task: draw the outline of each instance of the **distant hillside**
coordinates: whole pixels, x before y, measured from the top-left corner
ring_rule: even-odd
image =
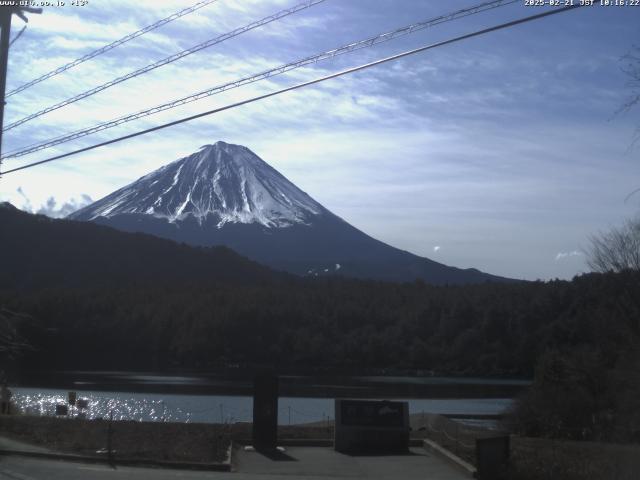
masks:
[[[253,283],[286,278],[286,274],[277,273],[239,255],[225,247],[193,247],[141,233],[126,233],[92,223],[52,219],[45,216],[26,213],[7,203],[1,203],[0,211],[0,289],[25,289],[48,287],[92,287],[101,286],[112,287],[151,283],[157,284],[188,283],[206,284],[214,282]]]

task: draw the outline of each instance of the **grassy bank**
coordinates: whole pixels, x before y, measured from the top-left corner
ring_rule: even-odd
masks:
[[[111,446],[117,459],[148,459],[155,460],[216,463],[225,461],[231,440],[249,442],[252,436],[251,423],[218,424],[120,421],[91,420],[42,416],[16,415],[0,416],[0,435],[23,442],[61,452],[105,457],[111,429]],[[292,439],[333,439],[333,425],[323,422],[318,424],[285,426],[279,426],[279,438]]]
[[[634,444],[629,445],[595,442],[559,440],[536,438],[521,437],[513,436],[511,443],[512,467],[511,478],[515,480],[545,480],[549,479],[578,480],[635,480],[640,478],[640,445]]]
[[[111,430],[111,445],[116,458],[129,459],[146,459],[172,461],[207,462],[220,462],[225,461],[231,438],[228,426],[212,424],[186,424],[151,422],[119,421],[110,422],[102,420],[90,420],[20,415],[0,417],[0,433],[9,438],[48,448],[60,452],[106,457],[106,451],[108,444],[109,430]]]
[[[476,462],[475,451],[475,439],[491,437],[498,435],[504,435],[504,432],[468,425],[452,420],[441,415],[425,413],[426,414],[416,414],[411,416],[411,424],[413,431],[413,436],[421,438],[428,438],[474,466]]]
[[[640,478],[640,444],[622,444],[582,441],[558,440],[546,438],[533,438],[510,435],[510,466],[509,479],[517,480],[635,480]],[[411,416],[415,435],[421,435],[432,440],[473,465],[476,465],[475,440],[498,435],[508,435],[507,431],[502,432],[467,426],[438,415],[427,414]]]
[[[176,461],[205,462],[224,462],[231,441],[250,442],[253,427],[250,423],[218,424],[118,421],[109,422],[105,420],[91,420],[42,416],[12,415],[0,417],[0,434],[6,437],[61,452],[97,456],[106,456],[105,450],[108,444],[109,432],[111,428],[111,446],[117,458],[127,459],[131,458]],[[411,416],[412,438],[430,438],[471,461],[474,450],[464,449],[461,444],[473,445],[476,437],[491,435],[490,431],[465,426],[435,414],[417,414]],[[278,438],[290,440],[304,440],[313,439],[332,440],[334,435],[333,421],[283,426],[278,426]],[[460,443],[456,444],[451,438],[457,439]]]

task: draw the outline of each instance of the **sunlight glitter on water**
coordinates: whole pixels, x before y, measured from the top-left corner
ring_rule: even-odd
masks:
[[[153,421],[211,423],[251,422],[252,418],[253,401],[251,397],[243,396],[218,396],[89,391],[78,391],[77,398],[87,398],[89,408],[82,410],[74,407],[68,412],[71,417],[79,416],[89,419],[108,419],[112,411],[114,420]],[[493,414],[501,413],[511,405],[512,399],[409,399],[409,413],[429,412],[434,413],[448,413]],[[280,397],[279,402],[279,414],[278,423],[282,425],[326,421],[334,418],[334,404],[331,398],[310,398]],[[67,391],[54,389],[12,388],[16,404],[23,413],[35,415],[55,415],[56,404],[67,404]]]
[[[208,423],[219,422],[230,423],[250,420],[252,413],[252,402],[250,397],[231,397],[146,394],[114,392],[77,391],[77,399],[87,399],[87,409],[70,407],[69,416],[78,416],[89,419],[108,418],[112,414],[114,420],[184,422],[203,422]],[[13,388],[15,405],[25,414],[38,415],[55,415],[56,404],[67,404],[67,392],[49,389]]]
[[[78,398],[86,398],[89,406],[85,409],[70,407],[69,412],[70,416],[80,416],[88,419],[107,418],[112,414],[114,420],[165,421],[190,422],[191,413],[179,407],[168,408],[164,400],[157,400],[141,398],[129,398],[125,397],[109,398],[94,395],[78,396]],[[67,404],[67,397],[58,394],[37,393],[25,395],[15,394],[15,403],[21,411],[27,414],[46,415],[55,415],[56,404]]]

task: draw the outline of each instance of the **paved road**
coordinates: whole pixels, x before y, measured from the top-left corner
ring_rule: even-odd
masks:
[[[55,460],[47,460],[16,456],[8,456],[0,457],[0,480],[156,480],[174,479],[197,480],[201,479],[224,480],[280,480],[284,479],[317,480],[335,479],[340,480],[351,480],[355,478],[384,479],[392,480],[401,479],[460,480],[469,478],[438,458],[431,455],[420,449],[414,449],[411,455],[393,456],[351,456],[338,454],[329,448],[307,447],[289,448],[282,457],[269,458],[255,452],[238,451],[236,457],[236,472],[212,472],[190,471],[150,468],[118,467],[114,468],[98,464],[86,464]]]
[[[258,453],[238,450],[234,457],[234,463],[238,472],[247,474],[247,478],[261,478],[261,474],[268,473],[279,478],[325,478],[342,479],[411,480],[415,479],[452,480],[460,480],[470,478],[439,458],[420,448],[413,448],[408,455],[354,456],[341,454],[330,448],[306,447],[287,448],[283,455],[270,458]]]
[[[94,480],[154,480],[183,479],[187,480],[216,479],[224,480],[229,479],[231,474],[222,474],[228,476],[219,476],[220,474],[213,472],[207,472],[185,471],[145,468],[116,467],[115,469],[106,465],[78,463],[55,460],[46,460],[15,456],[0,457],[0,480]]]
[[[43,447],[37,446],[27,443],[0,436],[0,449],[4,450],[17,451],[27,452],[48,453],[56,453],[51,450]]]

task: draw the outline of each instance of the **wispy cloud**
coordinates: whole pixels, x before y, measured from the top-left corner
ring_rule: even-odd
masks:
[[[22,187],[18,187],[16,190],[22,200],[22,204],[20,208],[26,211],[31,212],[33,211],[30,200],[26,195],[23,190]]]
[[[63,218],[85,206],[94,202],[89,195],[83,194],[80,199],[76,200],[72,199],[71,201],[63,203],[59,205],[57,201],[53,197],[49,197],[46,203],[37,210],[36,213],[55,218]]]
[[[73,198],[64,202],[59,202],[51,195],[44,203],[37,208],[34,208],[31,200],[27,195],[22,187],[15,189],[22,201],[15,206],[30,213],[34,213],[48,216],[54,218],[63,218],[83,207],[90,204],[94,201],[88,194],[82,194],[77,198]]]
[[[560,252],[556,254],[555,260],[557,261],[572,257],[576,257],[583,256],[583,252],[576,250],[572,250],[574,251],[564,252]]]

